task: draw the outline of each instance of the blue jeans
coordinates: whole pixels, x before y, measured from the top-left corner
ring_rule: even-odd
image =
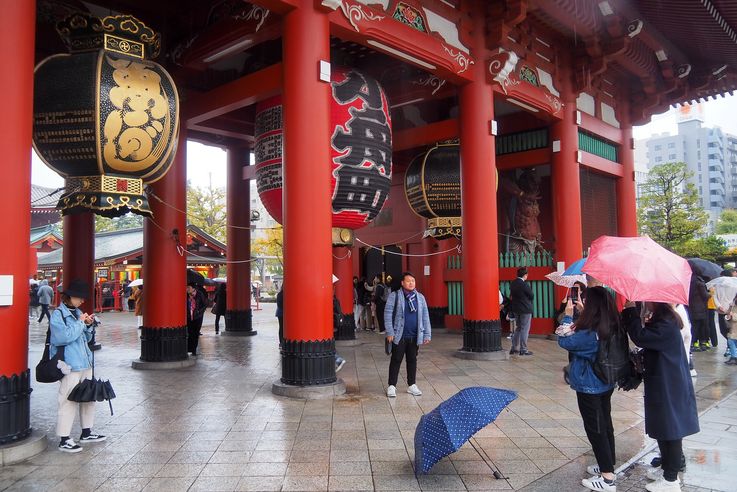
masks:
[[[517,327],[512,337],[512,349],[516,351],[518,346],[521,354],[527,351],[527,342],[529,334],[532,314],[530,313],[523,314],[515,313],[516,317]]]
[[[737,339],[734,339],[728,338],[727,341],[729,351],[732,358],[737,358]]]

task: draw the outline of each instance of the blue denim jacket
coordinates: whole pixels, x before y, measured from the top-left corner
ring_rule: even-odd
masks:
[[[603,393],[613,388],[615,384],[606,384],[597,377],[594,372],[593,367],[598,349],[598,338],[595,331],[578,327],[572,335],[565,337],[559,336],[558,341],[559,345],[570,352],[573,356],[569,368],[569,380],[571,388],[580,393],[593,394],[598,394]],[[570,318],[566,317],[564,324],[567,320],[570,324]]]
[[[72,371],[80,371],[91,367],[91,360],[92,354],[87,343],[92,339],[91,329],[83,322],[78,319],[81,314],[80,310],[76,308],[76,319],[68,307],[62,303],[52,314],[50,320],[50,347],[49,354],[51,358],[56,354],[58,346],[64,346],[64,361],[71,366]]]

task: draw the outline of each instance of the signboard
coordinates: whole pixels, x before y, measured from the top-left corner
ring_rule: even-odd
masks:
[[[107,268],[99,268],[97,271],[97,277],[98,279],[103,278],[109,278],[109,269]]]

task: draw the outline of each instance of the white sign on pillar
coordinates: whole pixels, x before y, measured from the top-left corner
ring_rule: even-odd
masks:
[[[13,306],[13,275],[0,275],[0,306]]]
[[[430,273],[431,269],[430,265],[424,265],[424,276],[430,276]]]

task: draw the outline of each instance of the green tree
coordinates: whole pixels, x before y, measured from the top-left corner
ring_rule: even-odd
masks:
[[[122,230],[143,227],[143,216],[129,212],[122,216],[114,218],[107,218],[99,215],[95,215],[95,232],[105,232]]]
[[[223,188],[215,188],[210,185],[206,188],[195,187],[188,183],[187,188],[187,218],[190,223],[200,228],[221,242],[225,242],[226,238],[226,214],[225,191]]]
[[[650,170],[647,181],[641,186],[642,194],[638,204],[638,221],[641,234],[645,234],[666,248],[673,250],[680,244],[692,239],[701,232],[707,221],[707,214],[698,205],[698,197],[695,187],[686,180],[693,174],[687,171],[686,164],[682,162],[659,164]]]
[[[720,216],[716,226],[716,234],[732,234],[737,233],[737,210],[733,209],[725,209]]]
[[[283,274],[283,230],[281,226],[275,228],[266,229],[265,233],[265,237],[254,240],[251,245],[252,257],[261,257],[264,261],[255,261],[254,265],[260,272],[261,279],[264,279],[264,268],[267,264],[273,273]]]
[[[676,253],[684,257],[696,257],[715,262],[717,258],[725,255],[728,249],[724,240],[716,236],[712,235],[704,238],[692,239],[679,244],[675,249]]]

